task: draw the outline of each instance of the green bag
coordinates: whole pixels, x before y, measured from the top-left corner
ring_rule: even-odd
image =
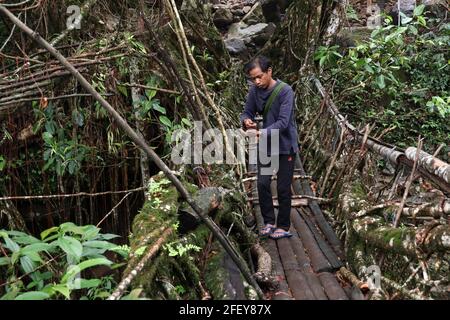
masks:
[[[266,117],[266,116],[270,109],[276,97],[277,97],[281,90],[286,84],[287,83],[281,82],[275,87],[265,105],[263,113],[263,118],[265,121]]]

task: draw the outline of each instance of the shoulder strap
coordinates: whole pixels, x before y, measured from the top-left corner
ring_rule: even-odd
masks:
[[[265,105],[263,113],[263,118],[265,119],[267,114],[269,111],[276,97],[277,97],[281,90],[286,84],[287,83],[281,82],[275,87],[275,88],[271,94]]]

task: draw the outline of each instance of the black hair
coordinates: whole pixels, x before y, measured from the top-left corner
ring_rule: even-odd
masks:
[[[267,72],[269,68],[272,68],[272,64],[269,58],[266,57],[261,55],[254,58],[244,65],[244,73],[248,75],[251,70],[257,67],[260,67],[261,71],[266,72]]]

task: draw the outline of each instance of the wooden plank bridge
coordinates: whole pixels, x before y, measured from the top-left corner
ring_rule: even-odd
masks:
[[[269,299],[280,300],[338,300],[363,299],[361,292],[339,280],[336,273],[344,264],[344,256],[339,239],[325,218],[321,209],[314,197],[305,172],[299,157],[297,155],[294,179],[292,184],[293,204],[291,211],[291,229],[292,237],[275,240],[269,238],[261,240],[261,244],[271,257],[273,273],[277,282],[277,289],[267,293]],[[256,170],[256,165],[249,165],[249,171],[247,175],[255,178],[249,179],[248,188],[249,202],[252,206],[256,219],[257,231],[264,225],[258,201]],[[272,194],[276,195],[276,182],[274,178],[271,184]],[[275,195],[274,202],[275,214],[277,214],[277,202]],[[309,197],[306,202],[301,196]]]

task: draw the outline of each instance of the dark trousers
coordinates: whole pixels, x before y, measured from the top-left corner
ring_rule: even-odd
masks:
[[[291,197],[291,186],[293,177],[296,153],[289,155],[279,155],[279,168],[277,174],[277,191],[279,206],[277,221],[277,227],[288,231],[290,227]],[[270,185],[271,183],[271,175],[261,175],[261,168],[270,166],[270,164],[262,164],[258,163],[258,183],[257,183],[259,203],[264,221],[265,224],[270,224],[275,225],[275,216]]]

